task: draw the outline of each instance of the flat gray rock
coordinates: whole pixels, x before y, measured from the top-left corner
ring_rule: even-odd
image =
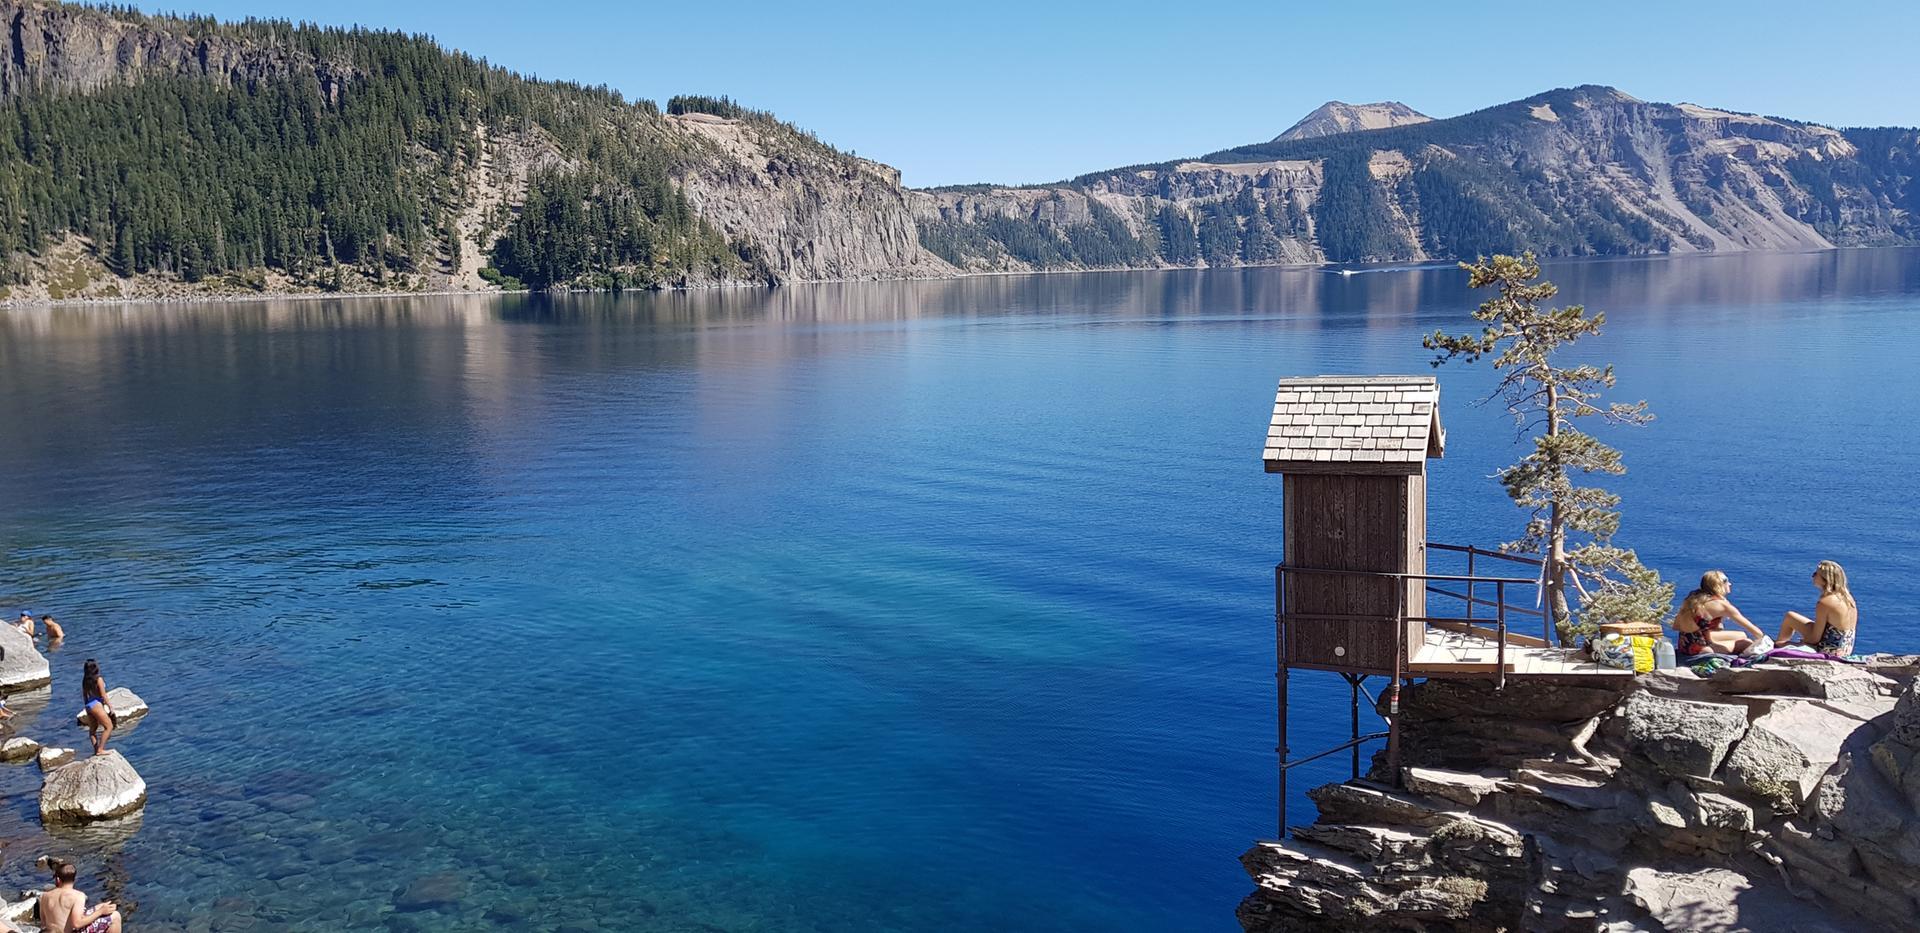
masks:
[[[43,772],[50,771],[58,767],[71,762],[76,758],[76,752],[73,748],[51,747],[42,746],[37,753],[37,762]]]
[[[143,807],[147,797],[146,785],[141,777],[117,750],[109,750],[101,754],[79,759],[46,773],[40,795],[40,809],[43,823],[70,823],[112,819],[132,813]]]
[[[1729,750],[1747,731],[1747,711],[1745,706],[1677,699],[1640,691],[1632,695],[1619,708],[1615,721],[1629,743],[1663,772],[1672,776],[1712,777]]]
[[[1768,802],[1777,813],[1796,812],[1838,758],[1843,745],[1855,729],[1867,726],[1810,702],[1781,702],[1752,723],[1744,737],[1725,762],[1725,780],[1729,786]]]
[[[11,691],[46,685],[51,681],[49,662],[37,649],[34,641],[11,625],[0,625],[0,651],[5,652],[0,658],[0,690]]]
[[[1417,767],[1403,768],[1403,783],[1409,790],[1445,799],[1470,807],[1476,805],[1483,797],[1500,789],[1501,779],[1495,775]]]

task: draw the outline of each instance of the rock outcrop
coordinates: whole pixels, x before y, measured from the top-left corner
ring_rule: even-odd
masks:
[[[34,640],[11,625],[0,625],[0,691],[17,691],[49,684],[51,680],[50,667],[46,658],[38,651]]]
[[[1319,819],[1284,841],[1260,843],[1241,859],[1258,886],[1238,911],[1246,930],[1841,930],[1908,927],[1920,913],[1920,685],[1910,665],[1850,666],[1799,661],[1764,664],[1703,679],[1683,670],[1650,674],[1619,688],[1514,681],[1502,693],[1479,681],[1427,681],[1402,692],[1402,773],[1391,783],[1381,754],[1367,780],[1316,788]]]
[[[142,778],[118,751],[111,749],[103,753],[79,759],[54,769],[45,775],[39,801],[42,823],[84,823],[121,817],[141,809],[147,800],[146,786]]]
[[[75,749],[59,747],[41,747],[36,754],[37,764],[43,772],[48,772],[73,761],[76,755]]]
[[[127,687],[113,687],[106,694],[107,705],[111,707],[118,727],[128,726],[142,718],[150,711],[147,703]],[[84,709],[75,715],[75,723],[83,726],[87,725],[87,716]]]

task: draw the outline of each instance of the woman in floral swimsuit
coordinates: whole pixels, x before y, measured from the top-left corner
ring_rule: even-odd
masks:
[[[1676,653],[1682,657],[1710,653],[1738,654],[1745,651],[1755,642],[1765,638],[1764,633],[1743,616],[1726,597],[1732,586],[1728,577],[1720,570],[1708,570],[1702,577],[1700,587],[1685,598],[1672,624],[1677,634]],[[1729,619],[1735,622],[1749,633],[1751,637],[1723,629],[1721,624]]]

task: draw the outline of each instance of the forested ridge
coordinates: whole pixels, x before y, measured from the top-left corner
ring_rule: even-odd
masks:
[[[691,153],[662,128],[659,108],[600,87],[530,80],[415,35],[262,21],[223,23],[207,18],[148,17],[133,11],[65,8],[175,35],[201,48],[218,40],[269,51],[270,68],[235,82],[198,75],[158,74],[88,90],[34,88],[31,76],[16,75],[0,116],[0,256],[38,250],[66,232],[86,237],[116,274],[159,273],[190,281],[262,268],[328,284],[346,273],[372,280],[458,268],[463,246],[454,224],[490,142],[508,138],[547,152],[546,164],[527,179],[527,211],[497,211],[485,221],[496,278],[541,286],[556,284],[640,285],[749,273],[722,237],[698,220],[669,175]]]

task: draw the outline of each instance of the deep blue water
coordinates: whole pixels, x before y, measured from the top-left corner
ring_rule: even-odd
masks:
[[[93,656],[156,711],[117,744],[148,780],[153,798],[133,832],[42,837],[32,765],[0,768],[0,888],[36,882],[29,860],[49,847],[80,858],[83,886],[132,907],[133,929],[1016,930],[1227,930],[1247,883],[1234,859],[1274,823],[1271,565],[1280,558],[1280,485],[1258,462],[1275,379],[1287,374],[1426,371],[1420,333],[1463,324],[1474,301],[1457,269],[1335,275],[1309,269],[1070,275],[617,297],[424,299],[0,310],[0,612],[51,611],[68,625],[49,708],[20,731],[73,746],[80,660]],[[1821,557],[1847,564],[1863,609],[1862,650],[1920,650],[1912,619],[1920,393],[1920,251],[1883,250],[1550,265],[1564,295],[1611,316],[1589,354],[1617,362],[1622,398],[1648,398],[1659,421],[1608,436],[1627,451],[1625,542],[1684,585],[1709,566],[1728,570],[1740,605],[1765,625],[1812,602],[1806,574]],[[1520,523],[1489,474],[1518,454],[1512,425],[1478,399],[1486,372],[1441,369],[1449,454],[1433,465],[1431,539],[1494,545]],[[1345,688],[1330,675],[1296,679],[1296,749],[1345,733]],[[1342,774],[1338,760],[1303,769],[1295,792]],[[437,886],[458,903],[420,907]]]

